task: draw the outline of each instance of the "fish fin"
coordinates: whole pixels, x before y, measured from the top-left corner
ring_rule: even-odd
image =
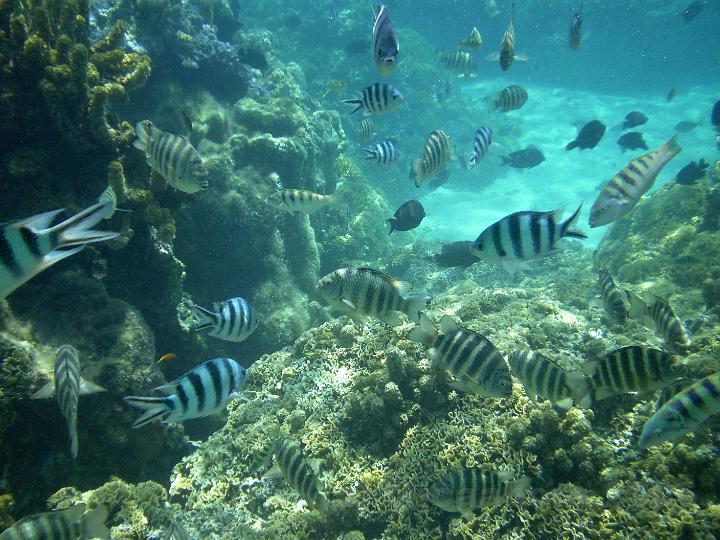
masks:
[[[677,134],[675,134],[663,145],[662,150],[669,155],[668,160],[671,159],[679,153],[682,149],[677,143],[676,138],[677,140]]]
[[[512,471],[502,470],[498,470],[494,471],[490,471],[496,473],[500,481],[508,481],[512,480],[513,476],[513,475]]]
[[[628,317],[635,319],[644,319],[647,315],[649,306],[642,297],[630,290],[626,290],[626,295],[630,305],[628,309]]]
[[[413,289],[413,285],[410,283],[405,281],[394,279],[390,279],[390,284],[400,295],[404,295],[408,293]]]
[[[388,219],[387,222],[388,223],[390,224],[390,231],[388,232],[388,236],[389,235],[395,230],[394,225],[397,220],[397,218],[393,218],[395,217]]]
[[[60,250],[54,251],[45,256],[41,262],[40,267],[40,272],[46,269],[60,261],[73,255],[83,250],[84,246],[80,246],[75,248],[67,250]]]
[[[501,261],[501,265],[511,278],[515,276],[516,272],[522,270],[527,270],[530,268],[525,262],[515,259],[506,259]]]
[[[316,498],[312,503],[313,508],[323,513],[327,512],[329,506],[329,502],[325,495],[321,492],[319,492]]]
[[[109,203],[97,203],[91,206],[49,229],[44,232],[57,235],[58,241],[58,247],[63,248],[87,244],[111,239],[120,235],[113,232],[91,230],[92,227],[102,221],[112,210],[112,205]]]
[[[391,326],[396,326],[402,323],[402,317],[398,312],[394,311],[389,312],[378,316],[378,318],[382,321]]]
[[[154,397],[128,396],[122,399],[128,404],[145,411],[132,425],[133,429],[141,427],[156,420],[160,420],[164,421],[167,419],[162,417],[168,415],[172,412],[167,403],[167,397]]]
[[[192,306],[193,311],[198,320],[195,325],[194,328],[195,331],[200,331],[212,328],[216,325],[217,319],[217,314],[207,309],[196,305]]]
[[[418,322],[419,326],[412,329],[407,336],[410,340],[424,345],[427,347],[431,347],[434,343],[437,336],[437,331],[428,317],[423,313],[421,313]]]
[[[573,149],[577,147],[578,145],[578,144],[577,140],[573,140],[565,146],[565,150],[568,151]]]
[[[78,455],[78,441],[77,428],[75,425],[74,428],[69,426],[69,435],[71,443],[71,454],[74,460]]]
[[[77,522],[81,520],[85,511],[86,507],[85,503],[79,503],[67,509],[62,511],[65,516],[69,520],[73,522]]]
[[[574,402],[573,398],[569,397],[561,399],[555,402],[554,401],[554,405],[562,409],[568,409],[573,407],[574,406]]]
[[[267,478],[271,480],[284,480],[284,475],[281,469],[277,463],[275,463],[265,472],[263,473],[263,477]]]
[[[417,322],[420,320],[421,310],[425,308],[432,300],[431,296],[420,295],[406,299],[404,312],[412,321]]]
[[[28,218],[3,224],[7,229],[17,229],[25,227],[29,228],[34,231],[38,232],[49,228],[56,216],[64,211],[65,208],[47,212]]]
[[[347,195],[347,192],[340,191],[336,191],[335,193],[326,196],[330,205],[337,205],[343,203]]]
[[[457,390],[467,393],[481,395],[485,396],[486,394],[480,386],[474,381],[468,377],[464,377],[461,379],[455,379],[448,382],[448,385]]]
[[[515,497],[521,500],[525,498],[525,491],[531,487],[531,481],[529,477],[522,477],[512,482],[512,485],[510,489],[510,495]]]
[[[561,225],[561,237],[570,237],[582,239],[587,239],[588,237],[584,232],[573,230],[571,228],[579,218],[582,208],[583,204],[581,203],[575,212],[565,221]]]
[[[354,303],[347,299],[344,299],[340,301],[340,304],[344,306],[346,310],[347,309],[351,310],[353,312],[357,312],[357,308]]]
[[[374,149],[368,148],[363,148],[363,151],[368,155],[364,155],[366,160],[376,159],[377,157],[377,153]]]
[[[362,100],[358,99],[349,99],[347,100],[342,100],[342,103],[344,103],[356,105],[356,108],[348,114],[352,115],[356,113],[361,110],[362,110],[363,106]]]
[[[81,378],[79,388],[80,395],[85,395],[95,393],[104,392],[108,391],[105,388],[90,381]]]
[[[583,371],[587,377],[592,377],[595,373],[598,367],[599,362],[596,360],[588,360],[583,363],[581,367]]]
[[[145,126],[142,121],[136,123],[135,127],[135,131],[137,138],[133,143],[136,148],[146,153],[150,140],[150,136]]]
[[[446,314],[441,319],[440,323],[440,327],[441,331],[445,334],[450,334],[448,333],[456,332],[460,327],[458,323],[450,316]]]
[[[582,408],[588,408],[591,403],[591,396],[590,383],[587,377],[583,373],[577,372],[566,372],[567,385],[572,393],[572,397],[575,406]]]
[[[594,397],[595,401],[599,401],[618,395],[612,388],[606,387],[601,387],[596,389],[595,388]]]
[[[152,390],[158,392],[159,392],[167,396],[172,394],[176,392],[175,391],[177,384],[176,382],[172,382],[157,387]]]
[[[37,391],[30,396],[30,399],[46,399],[51,398],[54,394],[55,390],[53,380],[44,385]]]
[[[104,540],[110,540],[110,531],[105,524],[108,517],[108,511],[106,505],[100,505],[82,518],[82,528],[83,534],[82,538],[94,539],[98,538]]]

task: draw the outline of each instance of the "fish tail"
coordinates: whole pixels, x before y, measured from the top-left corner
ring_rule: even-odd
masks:
[[[345,191],[336,191],[335,193],[327,196],[330,205],[337,205],[342,203],[345,199],[347,192]]]
[[[214,327],[216,323],[216,314],[200,306],[194,305],[193,304],[192,308],[198,320],[194,327],[194,331],[200,331],[208,329]]]
[[[391,218],[386,221],[390,224],[390,230],[388,234],[389,236],[395,230],[395,226],[396,218]]]
[[[154,397],[128,396],[123,399],[127,404],[145,411],[145,413],[136,420],[132,426],[135,429],[141,427],[162,417],[170,413],[171,409],[167,401],[167,397]]]
[[[421,313],[418,321],[419,325],[410,331],[407,338],[427,347],[432,347],[434,344],[438,334],[437,330],[433,325],[429,318],[423,313]]]
[[[566,151],[572,150],[578,146],[578,144],[576,140],[574,140],[566,145],[565,148]]]
[[[78,452],[78,440],[77,427],[76,423],[69,426],[69,435],[71,442],[71,454],[73,459],[77,458]]]
[[[97,203],[82,211],[62,222],[47,230],[47,232],[56,236],[58,240],[58,246],[63,248],[108,240],[119,236],[119,233],[112,232],[91,230],[91,228],[104,219],[112,210],[112,203]]]
[[[511,496],[515,497],[521,500],[525,498],[525,492],[529,487],[530,489],[531,481],[529,477],[522,477],[512,482],[511,486],[510,491]]]
[[[501,166],[507,165],[511,163],[513,161],[507,156],[500,156],[502,161]]]
[[[133,144],[136,148],[144,152],[147,152],[148,147],[150,140],[150,136],[145,126],[142,121],[136,123],[135,127],[135,131],[137,138]]]
[[[374,149],[368,148],[363,148],[363,151],[367,154],[365,157],[366,160],[376,159],[377,157],[377,153]]]
[[[630,305],[628,312],[628,317],[635,319],[640,319],[644,318],[647,314],[648,310],[648,306],[644,299],[635,293],[629,290],[626,290],[626,295],[629,301]]]
[[[422,176],[422,159],[416,159],[411,162],[411,169],[410,178],[414,180],[415,186],[419,188],[422,182],[421,180]]]
[[[356,105],[356,107],[352,112],[351,110],[350,115],[352,115],[356,113],[362,109],[363,105],[362,100],[358,99],[349,99],[347,100],[343,100],[342,103],[346,103]]]
[[[662,146],[663,153],[667,155],[667,160],[671,159],[679,153],[683,149],[679,145],[676,140],[677,138],[677,134],[675,134]]]
[[[588,238],[586,234],[580,231],[576,231],[571,229],[571,228],[579,218],[582,206],[582,202],[577,209],[566,221],[562,223],[561,228],[561,237],[570,237],[582,239],[586,239]]]
[[[84,516],[81,522],[82,538],[99,538],[103,540],[110,540],[110,532],[105,523],[108,517],[108,511],[106,505],[100,505]]]
[[[421,316],[421,310],[425,308],[432,300],[432,296],[425,296],[421,295],[406,299],[403,312],[412,320],[419,323]]]

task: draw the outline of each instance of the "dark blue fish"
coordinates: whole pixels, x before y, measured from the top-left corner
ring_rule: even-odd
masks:
[[[492,130],[487,127],[482,127],[477,129],[475,134],[473,148],[473,154],[469,161],[471,167],[474,167],[487,153],[492,142]]]
[[[583,3],[581,0],[579,7],[574,14],[569,33],[569,44],[572,50],[578,51],[581,45],[582,31],[582,19]]]
[[[372,36],[373,42],[373,51],[375,62],[381,75],[388,76],[394,69],[397,63],[397,57],[399,53],[399,42],[388,14],[387,6],[383,5],[379,5],[374,11],[375,19]]]
[[[687,7],[681,14],[685,22],[688,23],[694,19],[702,10],[706,4],[706,0],[696,0],[687,6]]]

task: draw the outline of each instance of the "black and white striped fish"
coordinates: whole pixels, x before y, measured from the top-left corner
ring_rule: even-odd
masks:
[[[90,512],[84,515],[86,505],[81,503],[61,511],[41,513],[28,516],[17,522],[0,534],[0,540],[62,540],[95,539],[110,540],[110,532],[105,523],[108,516],[108,510],[104,505],[100,505]]]
[[[621,323],[625,322],[628,314],[627,295],[625,291],[618,287],[610,273],[603,267],[598,268],[600,290],[602,301],[606,312],[614,319]]]
[[[478,67],[477,61],[473,58],[469,52],[460,50],[441,54],[440,59],[440,63],[447,69],[461,74],[470,75],[477,71]]]
[[[502,71],[505,71],[509,69],[515,59],[515,34],[513,24],[513,18],[515,10],[515,4],[513,1],[511,8],[508,25],[504,34],[501,42],[498,60]]]
[[[364,115],[376,115],[387,114],[395,111],[400,105],[403,99],[403,95],[394,87],[386,83],[375,83],[363,89],[361,98],[357,99],[347,99],[342,102],[355,105],[357,107],[349,114],[354,114],[364,108]]]
[[[358,317],[370,315],[376,317],[389,325],[396,325],[401,323],[400,311],[414,321],[419,320],[421,310],[431,301],[431,297],[422,295],[408,298],[403,296],[413,288],[410,283],[394,279],[374,269],[362,268],[342,268],[328,274],[319,280],[317,284],[320,293],[333,308]]]
[[[412,161],[409,178],[414,181],[416,187],[420,187],[424,181],[438,173],[445,165],[449,160],[451,156],[451,148],[449,136],[443,130],[435,130],[429,136],[418,159]]]
[[[339,204],[343,199],[342,193],[337,193],[329,195],[323,195],[306,190],[286,189],[271,194],[264,202],[274,208],[291,212],[297,212],[307,214],[311,214],[323,208]]]
[[[469,36],[459,41],[458,44],[461,47],[467,48],[472,50],[477,51],[482,47],[483,43],[481,36],[477,28],[473,27]]]
[[[569,44],[572,50],[578,51],[581,45],[582,33],[582,22],[583,2],[581,1],[578,8],[574,13],[569,33]]]
[[[55,395],[60,409],[67,422],[71,444],[71,454],[74,459],[78,456],[77,418],[78,403],[80,395],[106,391],[105,389],[80,377],[80,364],[78,352],[75,348],[69,345],[63,345],[57,350],[54,371],[54,379],[32,395],[30,399],[42,399],[49,398]]]
[[[469,518],[473,516],[473,511],[482,507],[493,506],[505,503],[511,497],[523,498],[524,491],[530,487],[530,478],[524,477],[514,480],[511,471],[495,471],[476,468],[466,468],[449,472],[431,487],[429,499],[431,503],[448,512],[459,512]]]
[[[237,361],[227,358],[217,358],[200,364],[174,381],[158,387],[153,390],[163,393],[166,397],[153,397],[131,396],[125,397],[124,401],[130,405],[145,411],[133,424],[132,428],[138,428],[157,420],[167,423],[181,422],[210,415],[223,410],[229,401],[238,397],[247,375],[246,370]]]
[[[399,42],[392,23],[389,16],[387,6],[381,5],[374,9],[375,19],[372,35],[374,60],[381,75],[386,76],[390,75],[397,65],[397,59],[399,52]]]
[[[315,472],[310,466],[298,443],[286,437],[282,436],[277,439],[275,447],[275,454],[278,465],[289,485],[299,493],[309,506],[322,512],[327,511],[329,503],[322,491],[323,487]]]
[[[474,167],[487,153],[492,142],[492,130],[487,127],[482,127],[476,130],[474,138],[472,155],[469,161],[471,167]]]
[[[525,388],[528,395],[533,401],[537,395],[548,400],[558,407],[565,409],[575,406],[584,407],[589,407],[591,401],[587,377],[582,373],[566,371],[549,359],[542,355],[529,350],[517,350],[510,354],[508,359],[512,372],[520,381]]]
[[[369,118],[365,118],[358,124],[358,134],[362,142],[369,142],[375,137],[376,133],[376,128],[373,122]]]
[[[630,301],[629,315],[631,318],[649,321],[654,325],[656,331],[662,335],[666,347],[673,352],[680,354],[687,354],[691,341],[690,335],[682,321],[675,315],[674,311],[668,302],[647,292],[641,297],[628,290],[628,297]]]
[[[55,226],[50,226],[53,220],[63,209],[48,212],[24,219],[0,224],[0,301],[33,277],[54,264],[82,250],[86,244],[108,240],[117,237],[119,233],[90,230],[111,212],[111,205],[106,203],[93,205]]]
[[[366,154],[365,159],[374,160],[379,164],[384,165],[391,165],[397,161],[399,157],[399,152],[391,140],[386,140],[379,143],[373,147],[365,148],[363,150]]]
[[[218,303],[214,303],[212,311],[196,305],[192,306],[197,319],[197,323],[194,329],[198,331],[210,330],[207,335],[220,339],[233,342],[241,342],[248,338],[254,331],[259,323],[252,308],[247,301],[242,298],[237,297]]]
[[[528,99],[528,93],[522,86],[516,85],[510,85],[499,92],[496,97],[490,97],[486,100],[495,108],[493,109],[504,113],[522,108]]]
[[[512,383],[510,371],[502,355],[487,338],[476,332],[460,326],[448,315],[442,316],[439,333],[425,315],[421,314],[419,325],[409,333],[408,338],[429,347],[429,353],[433,361],[450,372],[457,379],[450,385],[459,390],[488,397],[509,397],[512,392]]]
[[[695,379],[684,377],[673,382],[661,389],[655,404],[655,411],[659,410],[667,402],[681,391],[697,381]]]
[[[610,352],[595,360],[591,360],[583,364],[583,369],[587,375],[596,400],[601,400],[618,395],[630,392],[644,392],[656,390],[669,384],[685,375],[686,367],[670,354],[659,349],[649,348],[638,346],[627,346]]]
[[[173,187],[186,193],[191,194],[208,188],[208,172],[202,162],[201,157],[189,141],[185,138],[162,130],[150,122],[147,128],[143,122],[137,122],[135,129],[137,137],[133,146],[146,153],[146,161],[149,166],[164,178]]]
[[[471,251],[474,255],[490,263],[501,264],[512,276],[516,270],[525,268],[524,262],[556,253],[560,249],[559,240],[568,237],[583,239],[587,238],[586,234],[571,229],[579,217],[582,205],[566,220],[560,223],[562,209],[548,212],[524,211],[514,213],[501,219],[484,230],[473,243]]]
[[[190,540],[190,536],[183,526],[177,521],[173,521],[173,522],[168,530],[165,535],[164,540]]]

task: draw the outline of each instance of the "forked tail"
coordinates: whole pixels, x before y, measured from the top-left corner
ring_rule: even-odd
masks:
[[[566,221],[562,223],[561,228],[561,237],[570,237],[582,239],[587,239],[588,237],[584,232],[573,230],[571,228],[579,218],[582,207],[582,202],[577,209]]]
[[[135,429],[143,426],[156,420],[163,420],[165,416],[169,415],[173,410],[168,397],[154,397],[128,396],[123,399],[127,404],[145,411],[145,413],[136,420],[132,426]]]

